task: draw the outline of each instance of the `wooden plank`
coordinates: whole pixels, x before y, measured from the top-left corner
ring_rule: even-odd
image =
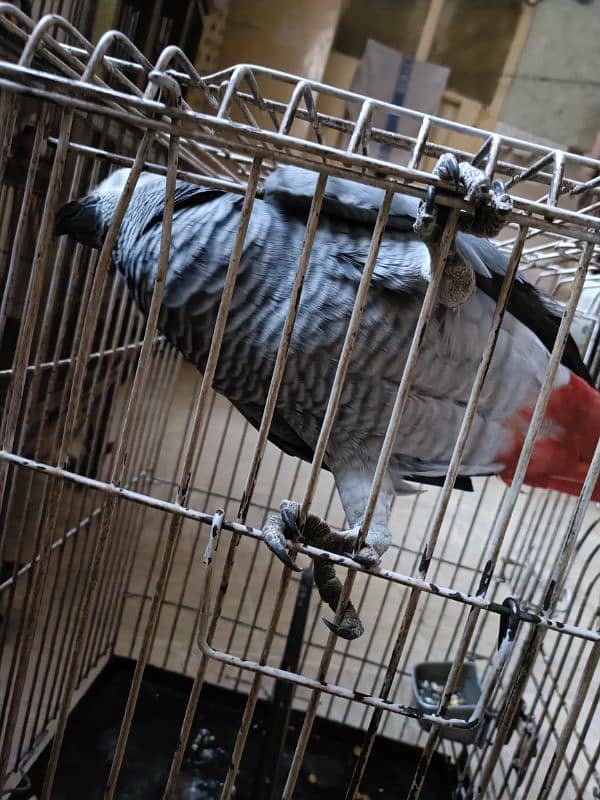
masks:
[[[350,90],[354,76],[359,63],[358,59],[336,51],[332,49],[323,77],[324,83],[346,90]],[[320,95],[317,104],[318,112],[343,118],[345,117],[346,104],[344,100],[328,95]],[[338,146],[341,135],[339,131],[323,128],[322,132],[324,143],[330,146]]]
[[[104,0],[101,2],[97,3],[92,30],[91,39],[92,43],[96,43],[103,33],[114,28],[117,23],[120,4],[120,0]]]
[[[230,6],[230,0],[216,0],[212,4],[211,11],[203,17],[203,28],[195,59],[195,65],[201,75],[217,70]],[[203,4],[197,3],[199,11]]]
[[[433,42],[445,3],[445,0],[431,0],[427,14],[421,33],[414,60],[427,61],[431,52]]]
[[[479,124],[482,111],[482,104],[472,99],[462,95],[452,90],[446,90],[443,95],[439,110],[439,116],[449,120],[477,127]],[[433,130],[431,140],[448,147],[465,150],[473,150],[473,137],[450,130],[437,128]],[[435,160],[427,160],[423,162],[423,166],[431,168]]]
[[[489,129],[494,130],[518,65],[522,53],[536,12],[536,7],[524,4],[519,18],[511,46],[504,63],[493,100],[487,108],[483,111],[480,122],[481,126]]]

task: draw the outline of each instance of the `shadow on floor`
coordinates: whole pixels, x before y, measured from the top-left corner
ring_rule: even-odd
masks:
[[[133,662],[114,658],[73,713],[67,731],[53,793],[53,800],[101,800],[133,671]],[[147,668],[117,790],[117,800],[161,800],[192,680],[154,668]],[[174,800],[218,800],[244,707],[245,697],[233,691],[207,686],[202,694]],[[294,794],[295,800],[341,799],[353,768],[356,749],[363,739],[361,733],[338,723],[317,719]],[[419,749],[380,738],[376,742],[362,786],[364,800],[403,800],[418,762]],[[271,704],[262,701],[258,704],[233,796],[238,800],[268,800],[269,794],[264,794],[265,770],[272,771],[273,764],[260,764],[272,716]],[[450,761],[436,754],[431,765],[421,800],[449,800],[456,779]],[[279,799],[302,719],[302,714],[293,712],[285,749],[282,756],[276,790],[272,797]],[[30,771],[33,796],[40,793],[48,750]]]

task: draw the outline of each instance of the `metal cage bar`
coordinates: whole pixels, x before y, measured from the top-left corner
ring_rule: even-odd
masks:
[[[571,603],[565,618],[556,609],[557,597],[579,556],[577,547],[600,466],[598,447],[579,499],[573,503],[533,493],[523,500],[519,492],[590,264],[596,267],[600,231],[595,204],[575,212],[564,199],[597,187],[576,177],[578,167],[599,167],[594,160],[426,115],[255,65],[242,65],[202,78],[178,48],[167,48],[152,66],[123,34],[110,32],[93,48],[70,24],[54,15],[37,23],[4,2],[0,7],[0,26],[22,46],[20,64],[0,61],[3,118],[0,153],[2,181],[28,100],[40,110],[23,188],[0,186],[2,212],[16,219],[14,250],[6,262],[7,287],[15,287],[27,244],[25,223],[44,169],[51,166],[21,318],[13,360],[0,373],[8,385],[0,453],[4,514],[14,519],[22,496],[31,509],[37,480],[44,483],[31,556],[5,583],[10,617],[20,592],[26,593],[15,642],[0,665],[8,674],[0,774],[12,786],[39,749],[39,734],[54,735],[42,798],[50,797],[68,717],[77,696],[116,649],[130,600],[140,598],[127,649],[137,663],[104,795],[114,797],[146,664],[155,659],[168,666],[182,616],[190,617],[183,670],[194,678],[163,797],[173,795],[204,682],[234,674],[234,686],[248,695],[221,796],[231,797],[258,701],[275,680],[291,683],[303,722],[282,797],[291,799],[317,714],[337,715],[367,731],[346,795],[355,798],[377,734],[398,722],[399,736],[424,746],[409,796],[419,798],[432,755],[442,748],[458,761],[457,749],[443,743],[443,730],[476,725],[492,708],[498,711],[482,749],[470,748],[460,778],[478,796],[511,797],[524,786],[545,798],[570,786],[579,798],[594,779],[593,712],[578,724],[596,667],[600,634],[595,624]],[[275,666],[294,579],[269,561],[265,579],[274,592],[269,609],[260,598],[244,619],[250,575],[265,553],[262,530],[246,523],[259,512],[264,518],[278,498],[284,458],[278,455],[265,502],[255,497],[260,478],[269,468],[268,438],[329,176],[338,176],[385,189],[311,466],[292,470],[291,494],[303,493],[302,518],[325,497],[321,468],[394,193],[421,197],[441,180],[420,164],[445,152],[483,164],[488,178],[503,175],[511,187],[527,182],[545,192],[541,198],[515,197],[509,223],[517,233],[501,242],[511,258],[443,486],[434,498],[421,538],[411,531],[416,513],[425,514],[418,496],[410,506],[403,539],[394,546],[393,565],[367,570],[349,558],[298,542],[291,550],[348,570],[335,618],[338,623],[354,585],[360,589],[359,611],[367,607],[367,592],[379,594],[379,614],[395,591],[401,592],[388,641],[372,656],[375,627],[362,654],[317,631],[318,602],[294,671]],[[257,437],[245,425],[223,495],[215,477],[235,437],[236,414],[229,408],[205,489],[200,485],[205,449],[218,408],[211,390],[249,222],[262,177],[277,164],[297,164],[319,173]],[[472,509],[451,494],[518,265],[539,280],[554,276],[571,290],[512,484],[498,499],[488,546],[472,553],[467,545],[485,507],[483,491]],[[158,336],[158,318],[168,257],[175,178],[245,196],[204,375],[197,381],[170,481],[157,473],[181,362]],[[145,327],[108,274],[111,252],[127,205],[142,169],[166,176],[160,264]],[[68,246],[50,247],[53,218],[59,199],[96,182],[102,170],[125,165],[132,169],[99,258],[89,262],[72,347],[66,353],[79,271],[86,266],[84,247],[75,248],[71,272],[62,272]],[[471,207],[460,198],[439,192],[438,203],[450,210],[439,254],[423,304],[378,461],[359,540],[363,541],[377,502],[460,213]],[[436,603],[444,603],[425,652],[430,658],[445,619],[454,632],[445,649],[452,666],[437,709],[424,715],[407,702],[404,692],[420,626]],[[525,729],[521,736],[521,767],[534,764],[534,771],[517,775],[502,749],[529,681],[558,700],[535,703],[546,738],[537,758]],[[462,666],[471,654],[484,666],[483,695],[468,723],[447,716],[449,699]],[[69,461],[81,421],[119,401],[123,407],[110,435],[99,425],[91,432],[88,453]],[[161,519],[140,593],[130,590],[145,519]],[[190,558],[174,600],[167,597],[172,567],[182,545],[184,525],[193,526]],[[356,122],[320,113],[315,97],[322,94],[362,105]],[[416,138],[374,128],[375,111],[420,121]],[[437,128],[468,136],[472,150],[450,150],[430,140]],[[193,603],[186,601],[195,561],[205,543],[204,585]],[[383,142],[407,155],[407,166],[371,158],[369,145]],[[585,681],[575,693],[563,679],[560,665],[579,664],[586,652]],[[161,654],[156,639],[165,607],[174,606],[174,621]],[[198,88],[209,110],[199,112],[180,99],[183,87]],[[321,132],[328,128],[347,134],[346,149],[324,146]],[[496,653],[489,630],[510,618],[512,626]],[[234,611],[226,610],[235,576],[248,575]],[[457,552],[450,546],[452,530],[468,519],[468,531]],[[270,98],[267,80],[288,88],[288,103]],[[15,527],[18,554],[25,552],[26,516]],[[8,325],[11,296],[7,291],[0,310],[0,326]],[[306,140],[290,134],[295,120],[309,123]],[[68,285],[62,316],[54,317],[65,277]],[[236,514],[214,511],[213,498],[236,507]],[[511,160],[515,146],[529,155],[526,167]],[[119,152],[117,131],[127,132],[130,152]],[[81,136],[81,119],[94,120],[92,136]],[[54,394],[59,395],[55,430],[49,423]],[[433,726],[429,736],[414,732],[415,720]],[[547,542],[534,537],[541,525],[553,527]],[[333,514],[334,487],[327,489],[327,515]],[[246,568],[237,553],[247,545],[252,547]],[[38,411],[37,396],[47,379],[49,390]],[[550,652],[543,647],[548,630],[556,637]],[[519,597],[520,606],[499,602],[499,596]],[[216,552],[222,536],[230,536],[226,553]],[[76,43],[64,44],[54,36],[59,29]],[[100,468],[93,453],[110,456]],[[157,418],[145,433],[142,418]],[[527,557],[543,564],[537,574]]]

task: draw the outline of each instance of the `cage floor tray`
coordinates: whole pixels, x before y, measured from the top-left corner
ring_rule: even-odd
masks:
[[[107,776],[133,669],[132,662],[115,658],[74,711],[68,728],[53,794],[53,800],[100,800]],[[147,668],[117,792],[118,800],[160,800],[166,779],[191,683],[189,679],[153,668]],[[202,696],[174,800],[216,800],[219,796],[243,710],[245,697],[233,691],[207,686]],[[349,779],[355,760],[354,750],[361,741],[361,733],[338,723],[317,719],[294,796],[299,800],[340,797]],[[416,748],[378,738],[362,786],[363,795],[373,800],[380,798],[402,800],[410,782],[419,753]],[[272,764],[261,763],[266,734],[271,723],[271,704],[259,701],[248,749],[236,786],[235,800],[265,800],[263,776],[272,773]],[[451,763],[441,756],[435,756],[428,774],[423,800],[447,800],[455,779]],[[292,712],[289,734],[281,760],[275,796],[279,797],[302,719],[302,715]],[[31,770],[32,794],[40,793],[45,768],[47,750]]]

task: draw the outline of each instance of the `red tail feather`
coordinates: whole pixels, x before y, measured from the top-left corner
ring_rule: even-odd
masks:
[[[600,434],[600,394],[583,380],[571,373],[569,383],[551,393],[542,429],[537,439],[524,482],[530,486],[553,489],[574,495],[580,492]],[[531,417],[532,408],[520,410],[518,419],[513,420],[514,441],[511,450],[499,457],[506,466],[500,477],[508,483],[513,477],[524,438],[524,431]],[[600,501],[600,483],[593,492],[593,500]]]

